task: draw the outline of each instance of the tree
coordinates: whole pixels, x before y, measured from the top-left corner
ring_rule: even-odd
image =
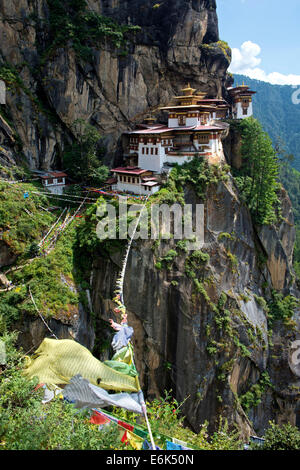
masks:
[[[99,152],[99,143],[101,139],[101,136],[95,127],[86,122],[82,119],[78,119],[72,124],[72,129],[76,137],[76,141],[66,150],[63,156],[64,167],[66,168],[70,177],[87,184],[99,185],[108,177],[109,170],[105,165],[101,165],[101,149]]]
[[[241,170],[238,171],[236,179],[243,198],[246,202],[256,222],[260,224],[268,224],[274,222],[276,219],[275,209],[277,200],[277,191],[279,187],[278,180],[279,165],[277,156],[272,144],[270,137],[264,132],[260,123],[255,119],[251,117],[244,120],[239,124],[242,136],[242,150],[243,164]]]
[[[36,242],[32,242],[30,246],[28,248],[26,253],[29,258],[33,258],[38,256],[40,252],[40,249],[37,243]]]

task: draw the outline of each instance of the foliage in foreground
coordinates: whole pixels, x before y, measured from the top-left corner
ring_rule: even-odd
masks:
[[[171,392],[165,392],[165,396],[152,400],[151,402],[147,401],[147,409],[149,421],[156,445],[162,446],[167,438],[171,439],[172,437],[183,441],[193,448],[201,450],[239,450],[243,448],[243,444],[240,439],[238,431],[229,429],[228,422],[220,416],[217,430],[210,436],[208,429],[209,424],[206,420],[202,425],[199,433],[197,434],[184,425],[184,416],[182,412],[182,407],[184,403],[180,403],[171,396]],[[133,420],[134,414],[119,408],[114,408],[114,414],[118,416],[122,419]]]
[[[24,363],[21,353],[16,351],[12,343],[16,336],[6,333],[1,339],[5,342],[7,353],[7,365],[0,377],[0,449],[10,450],[110,450],[123,447],[118,438],[118,432],[115,426],[106,427],[104,431],[98,432],[98,426],[92,425],[88,422],[89,415],[87,411],[78,411],[73,406],[57,399],[44,406],[41,402],[43,394],[42,389],[34,390],[37,384],[37,380],[29,381],[22,376],[22,370]]]
[[[288,423],[289,424],[278,425],[273,422],[270,422],[270,426],[267,430],[264,437],[265,441],[263,447],[259,446],[258,447],[254,446],[252,447],[256,450],[271,450],[275,451],[282,450],[300,450],[300,431],[295,427]]]
[[[36,391],[37,380],[29,380],[22,376],[23,360],[21,353],[16,350],[13,345],[16,335],[4,333],[0,338],[6,344],[7,356],[7,365],[0,375],[0,445],[2,449],[27,450],[96,450],[131,449],[129,445],[125,447],[120,441],[117,427],[113,425],[106,427],[99,432],[98,427],[89,423],[90,411],[78,411],[71,405],[59,399],[54,400],[48,404],[43,405],[41,401],[43,393],[40,388]],[[210,437],[207,432],[207,422],[203,426],[198,435],[183,426],[183,416],[181,416],[181,405],[167,394],[164,398],[157,399],[148,404],[149,419],[156,440],[160,434],[185,440],[192,446],[207,450],[226,449],[235,450],[240,449],[242,445],[236,432],[229,432],[226,422],[220,420],[220,425],[218,431]],[[127,418],[130,422],[135,422],[135,415],[120,409],[114,411],[122,420]]]
[[[38,380],[29,380],[22,375],[22,370],[24,366],[24,355],[13,346],[17,337],[17,333],[8,333],[3,327],[0,340],[4,342],[6,347],[6,367],[2,366],[0,377],[0,449],[9,450],[133,450],[129,445],[122,444],[117,426],[112,424],[99,430],[97,425],[92,425],[89,421],[91,412],[87,410],[77,410],[71,405],[58,398],[45,405],[41,403],[43,392],[41,388],[35,390]],[[227,422],[220,417],[218,429],[213,434],[209,435],[207,421],[202,425],[200,432],[196,434],[184,425],[184,417],[181,411],[183,403],[180,404],[166,392],[165,396],[147,403],[149,420],[157,445],[163,445],[165,439],[172,437],[185,441],[191,446],[203,450],[243,450],[243,445],[238,436],[238,432],[230,430]],[[276,450],[300,450],[300,431],[289,424],[280,426],[270,422],[270,426],[265,433],[265,441],[264,446],[251,445],[251,449]],[[119,408],[110,409],[121,419],[134,423],[137,419],[141,425],[141,418],[134,414]]]

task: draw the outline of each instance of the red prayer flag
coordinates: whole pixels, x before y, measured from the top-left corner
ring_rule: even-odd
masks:
[[[133,431],[134,430],[134,426],[128,424],[121,421],[118,421],[118,424],[129,431]]]
[[[44,383],[41,383],[37,385],[34,389],[34,391],[38,391],[37,390],[45,385]]]
[[[121,440],[121,442],[127,444],[128,443],[127,432],[126,430]]]
[[[98,412],[96,411],[94,411],[94,412],[90,419],[90,423],[100,425],[105,424],[110,421],[110,420]]]

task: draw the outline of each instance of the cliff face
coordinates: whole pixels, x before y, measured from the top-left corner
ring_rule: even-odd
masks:
[[[53,48],[50,55],[45,59],[45,53],[51,41],[49,25],[52,13],[46,0],[21,0],[1,3],[0,8],[0,62],[15,68],[17,77],[12,82],[7,93],[7,105],[2,107],[7,119],[18,136],[17,143],[13,142],[7,129],[0,125],[0,141],[7,150],[12,149],[18,154],[23,153],[31,168],[60,167],[61,155],[66,142],[72,140],[72,124],[76,119],[81,118],[91,122],[105,138],[106,152],[106,162],[111,165],[114,157],[121,158],[119,136],[135,121],[139,121],[149,110],[167,103],[174,94],[189,81],[196,88],[214,96],[221,95],[230,58],[230,52],[219,45],[215,0],[171,0],[155,4],[150,0],[134,1],[88,1],[88,8],[99,14],[112,17],[121,24],[139,25],[142,29],[130,41],[127,55],[122,54],[107,41],[100,41],[93,49],[92,58],[84,60],[76,55],[71,42]]]
[[[274,330],[273,339],[274,347],[270,345],[270,331],[262,297],[270,296],[272,288],[278,289],[285,295],[296,294],[291,263],[295,233],[291,206],[288,197],[282,192],[282,219],[276,226],[260,229],[253,226],[249,212],[241,202],[231,179],[209,187],[205,204],[205,244],[202,251],[210,257],[193,259],[192,254],[176,247],[174,240],[163,241],[155,248],[152,241],[134,242],[126,271],[125,297],[130,323],[135,329],[134,339],[137,365],[143,388],[150,397],[172,388],[178,400],[187,399],[183,408],[188,422],[196,431],[206,418],[214,430],[219,413],[238,425],[246,438],[254,429],[261,432],[271,419],[295,421],[299,397],[299,380],[289,367],[290,344],[296,333],[279,323]],[[1,105],[0,128],[0,162],[9,164],[24,158],[31,168],[58,168],[62,165],[61,156],[66,143],[73,140],[72,125],[76,119],[81,118],[93,124],[105,138],[107,164],[112,165],[121,159],[120,135],[151,110],[163,105],[188,82],[195,88],[212,96],[223,95],[230,53],[219,40],[215,0],[168,0],[158,3],[148,0],[88,0],[88,7],[99,14],[112,17],[120,23],[139,25],[142,29],[130,41],[127,54],[122,54],[106,40],[92,47],[92,59],[79,58],[70,41],[51,49],[51,54],[46,55],[51,41],[49,2],[45,0],[12,0],[0,3],[0,76],[7,81],[6,105]],[[104,334],[102,321],[111,317],[113,291],[120,267],[121,253],[107,259],[95,254],[91,283],[93,309],[96,315],[96,342]],[[69,336],[71,330],[73,337],[92,349],[94,334],[90,318],[82,311],[78,322],[71,327],[53,319],[49,325],[60,338]],[[19,326],[25,332],[20,341],[27,349],[38,344],[47,333],[40,319]],[[241,407],[242,397],[258,382],[263,395],[261,404],[250,408],[251,423]],[[226,154],[230,163],[240,165],[238,138],[231,134]],[[171,249],[178,252],[168,269],[157,269],[154,264]],[[8,264],[13,261],[5,246],[0,245],[0,264]],[[200,202],[192,190],[186,188],[185,202],[195,204]],[[267,386],[263,380],[267,370],[273,387]]]
[[[196,431],[205,420],[209,421],[211,430],[216,427],[219,414],[238,425],[245,437],[254,432],[263,432],[271,418],[283,422],[289,420],[295,424],[297,407],[299,402],[299,379],[289,367],[290,341],[296,338],[296,330],[286,328],[281,323],[274,331],[273,340],[267,313],[261,298],[268,297],[273,288],[282,289],[285,295],[291,293],[298,295],[294,288],[290,260],[290,251],[294,236],[293,217],[289,200],[285,192],[281,195],[285,228],[283,233],[279,227],[273,227],[268,231],[259,231],[253,226],[249,212],[241,203],[231,180],[210,186],[206,196],[205,209],[205,244],[201,250],[210,257],[208,261],[200,261],[195,268],[196,280],[189,274],[194,260],[192,252],[185,252],[176,246],[176,240],[162,241],[155,249],[152,241],[135,241],[128,262],[125,280],[125,300],[129,313],[129,321],[135,330],[134,340],[137,365],[141,375],[141,382],[148,396],[154,396],[162,393],[164,389],[172,389],[180,401],[188,397],[183,408],[189,423]],[[108,259],[95,256],[92,286],[94,311],[104,320],[113,316],[111,300],[122,257],[116,253]],[[242,409],[243,397],[255,383],[261,388],[262,401],[260,406],[250,406],[249,410],[252,424]],[[177,251],[177,255],[169,265],[159,270],[155,264],[171,249]],[[185,202],[193,204],[200,203],[193,191],[186,189]],[[265,386],[264,379],[266,371],[269,375],[272,386]],[[295,320],[299,319],[299,314],[295,314]]]

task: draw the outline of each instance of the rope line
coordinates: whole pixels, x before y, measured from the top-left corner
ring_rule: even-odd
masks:
[[[93,202],[86,202],[86,204],[93,204],[95,203],[95,199],[91,197],[88,197],[88,198],[84,195],[81,196],[65,194],[59,195],[61,194],[54,194],[48,191],[41,190],[37,191],[31,190],[30,189],[26,192],[30,193],[56,199],[59,201],[66,201],[74,203],[78,203],[82,201],[86,201],[87,199]],[[16,187],[14,187],[15,190],[23,192],[26,191],[26,188]],[[20,182],[21,181],[14,182],[10,182],[6,180],[1,180],[9,184],[19,184]]]
[[[38,245],[40,247],[44,242],[48,236],[54,228],[58,223],[62,216],[66,210],[66,208],[64,208],[58,219],[56,221],[51,227],[50,229],[44,237],[40,242]]]
[[[128,244],[125,256],[123,260],[122,269],[120,276],[120,277],[117,281],[118,292],[120,296],[121,300],[121,301],[124,305],[124,297],[123,293],[124,285],[124,281],[126,270],[129,255],[131,248],[136,232],[138,226],[142,215],[143,209],[144,211],[149,195],[143,205],[138,218],[133,232]]]
[[[143,205],[138,218],[134,229],[131,237],[128,244],[125,256],[123,260],[122,269],[120,276],[116,283],[116,292],[117,296],[114,300],[120,308],[116,308],[115,311],[121,312],[122,322],[127,324],[126,308],[124,304],[124,294],[123,296],[124,281],[128,259],[134,237],[141,218],[142,212],[144,211],[149,195],[145,201]],[[145,402],[143,393],[141,389],[138,377],[137,376],[137,381],[139,389],[138,395],[148,430],[152,448],[154,451],[156,448],[150,424],[148,418],[147,412],[147,408]],[[132,351],[132,361],[134,368],[135,366],[134,357]]]
[[[42,315],[38,309],[34,299],[29,285],[29,291],[32,302],[36,310],[44,324],[50,332],[52,336],[53,336],[58,340],[57,336],[55,334],[48,325],[44,319]]]

